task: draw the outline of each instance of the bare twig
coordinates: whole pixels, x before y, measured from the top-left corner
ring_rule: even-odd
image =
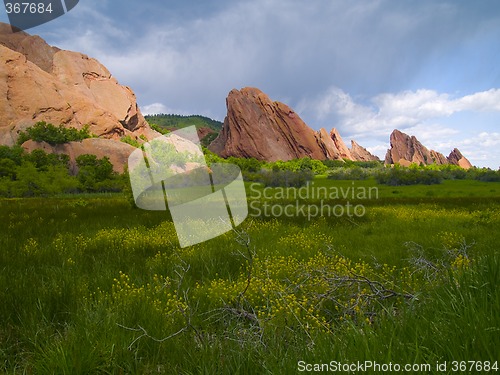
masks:
[[[146,337],[156,342],[160,343],[168,340],[180,334],[188,329],[188,327],[184,327],[175,333],[163,338],[159,339],[152,336],[148,334],[148,333],[144,328],[139,325],[138,328],[135,328],[127,327],[118,323],[116,323],[116,325],[127,330],[137,332],[142,332],[142,335],[141,335],[136,338],[129,344],[128,349],[131,350],[133,345],[139,340],[144,337]]]

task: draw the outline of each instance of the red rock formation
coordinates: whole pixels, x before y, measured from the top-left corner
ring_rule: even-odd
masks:
[[[80,129],[88,123],[91,132],[101,137],[117,139],[127,134],[134,138],[143,135],[150,139],[159,134],[152,131],[140,112],[134,94],[130,88],[120,85],[107,69],[96,60],[79,53],[61,50],[50,46],[37,36],[31,36],[24,32],[12,33],[10,25],[0,24],[0,109],[0,144],[11,145],[15,143],[20,130],[24,130],[39,121],[44,121],[57,125],[62,124]]]
[[[368,151],[353,140],[351,140],[351,147],[349,151],[352,158],[352,160],[361,161],[378,161],[380,160],[377,156],[373,155]]]
[[[333,128],[330,133],[330,136],[334,143],[339,153],[339,157],[342,159],[353,160],[355,160],[352,156],[349,149],[348,148],[341,137],[336,128]]]
[[[472,165],[467,158],[465,158],[457,148],[454,148],[454,149],[450,154],[447,159],[450,164],[458,165],[459,166],[465,169],[473,168],[472,167]]]
[[[229,94],[227,100],[227,113],[221,133],[208,148],[223,157],[233,156],[238,157],[253,157],[260,160],[272,161],[281,160],[288,160],[305,157],[322,160],[377,160],[379,159],[355,143],[355,155],[351,155],[351,150],[346,146],[337,130],[333,128],[330,134],[323,128],[316,132],[308,127],[292,109],[285,104],[273,101],[259,89],[246,87],[240,90],[232,90]]]
[[[322,148],[326,159],[335,160],[343,160],[341,153],[337,145],[334,140],[327,131],[322,127],[316,134],[318,145]]]
[[[413,163],[426,165],[433,164],[451,164],[458,165],[466,169],[472,167],[469,161],[462,155],[458,149],[454,149],[448,158],[436,151],[428,149],[419,142],[416,137],[408,135],[397,130],[394,130],[390,137],[391,148],[387,152],[385,160],[385,164],[399,164],[404,166],[408,166]]]
[[[416,137],[408,135],[397,130],[394,130],[391,135],[390,138],[391,149],[386,153],[385,164],[399,164],[404,166],[408,166],[413,163],[420,164],[428,164],[432,163],[432,157],[429,150],[418,141]]]
[[[282,102],[273,102],[268,96],[258,89],[246,87],[240,90],[232,89],[227,98],[227,113],[221,133],[208,148],[223,157],[235,156],[240,157],[253,157],[260,160],[274,161],[279,160],[288,160],[305,157],[322,160],[327,158],[328,146],[321,144],[321,138],[310,128],[304,122],[292,109]]]
[[[430,150],[431,157],[433,161],[434,164],[442,165],[443,164],[448,164],[448,160],[447,159],[443,154],[433,150]]]

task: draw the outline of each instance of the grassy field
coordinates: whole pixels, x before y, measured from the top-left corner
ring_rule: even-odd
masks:
[[[430,364],[420,373],[496,373],[500,359],[500,267],[499,239],[500,217],[500,184],[471,181],[445,181],[442,185],[390,187],[377,185],[372,181],[336,181],[318,177],[300,196],[296,191],[247,185],[251,215],[234,231],[201,244],[182,249],[178,245],[176,234],[168,213],[134,210],[123,195],[62,196],[57,198],[15,199],[0,200],[0,370],[6,373],[49,374],[173,374],[291,374],[315,369],[314,364],[326,367],[373,361],[380,365]],[[310,215],[318,205],[330,206],[363,205],[363,215]],[[378,189],[371,196],[360,194],[370,188]],[[446,371],[438,371],[435,366],[447,362]],[[380,366],[366,373],[386,373]],[[271,215],[265,215],[264,206],[270,207]]]

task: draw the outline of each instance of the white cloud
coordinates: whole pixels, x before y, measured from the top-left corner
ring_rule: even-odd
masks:
[[[488,111],[500,111],[500,89],[489,89],[491,90],[476,93],[469,95],[463,97],[458,99],[453,102],[456,110]]]
[[[333,119],[339,122],[338,128],[348,129],[355,133],[375,132],[377,133],[390,131],[395,128],[403,129],[420,129],[422,125],[432,120],[450,116],[456,113],[465,111],[500,112],[500,89],[493,89],[453,99],[446,93],[439,93],[433,90],[424,89],[413,91],[404,91],[396,94],[386,93],[378,95],[370,100],[371,105],[356,103],[351,96],[338,87],[333,87],[318,98],[303,100],[299,107],[301,112],[312,115],[320,124]],[[452,129],[439,129],[440,135],[453,134]]]
[[[449,94],[426,89],[380,94],[364,102],[354,100],[349,94],[337,87],[332,87],[317,98],[303,100],[299,106],[301,115],[314,119],[308,122],[316,127],[337,127],[341,135],[346,138],[355,139],[380,158],[384,157],[389,136],[393,129],[398,129],[416,137],[427,147],[441,152],[447,155],[454,147],[460,148],[465,155],[477,163],[490,166],[499,162],[500,133],[483,131],[479,135],[470,137],[471,129],[457,118],[464,112],[474,113],[485,112],[500,113],[500,89],[492,89],[454,98]],[[485,154],[490,155],[489,160],[474,157]],[[487,125],[482,123],[484,129]]]
[[[151,103],[153,104],[146,105],[141,107],[141,111],[143,115],[164,114],[172,113],[164,104],[160,103]]]
[[[475,145],[482,148],[489,148],[496,147],[500,146],[500,133],[492,132],[494,133],[482,132],[475,137],[464,140],[463,143],[465,145]]]
[[[179,110],[173,109],[167,106],[162,103],[151,103],[153,104],[144,105],[140,107],[141,112],[143,115],[166,114],[174,114],[187,116],[193,114],[182,110]]]

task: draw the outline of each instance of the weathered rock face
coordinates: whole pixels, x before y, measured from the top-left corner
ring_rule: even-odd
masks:
[[[91,154],[95,155],[99,158],[108,157],[113,165],[115,171],[121,173],[123,172],[129,156],[135,149],[135,147],[120,141],[98,138],[91,138],[78,142],[71,142],[53,146],[45,142],[36,142],[29,140],[21,145],[27,152],[31,152],[36,149],[41,149],[48,153],[65,154],[70,157],[70,171],[75,174],[77,169],[76,162],[76,158],[83,154]]]
[[[450,154],[447,159],[450,164],[458,165],[459,166],[465,169],[473,168],[472,167],[472,165],[467,158],[465,158],[457,148],[454,148],[454,149]]]
[[[333,160],[343,160],[341,156],[341,152],[338,145],[335,141],[337,141],[322,127],[315,135],[317,139],[318,144],[322,149],[326,159]],[[334,129],[333,128],[332,133]]]
[[[390,137],[391,148],[387,152],[385,160],[385,164],[399,164],[403,166],[408,166],[413,163],[426,165],[433,164],[453,164],[458,165],[464,168],[469,168],[473,166],[469,162],[456,148],[447,159],[443,154],[436,151],[428,149],[419,142],[416,137],[407,135],[398,130],[394,130]]]
[[[309,128],[291,108],[280,102],[273,102],[266,94],[255,88],[244,88],[240,90],[232,90],[227,99],[227,116],[220,134],[208,148],[223,157],[235,156],[240,157],[253,157],[257,159],[266,161],[287,160],[304,157],[322,160],[328,159],[333,160],[359,160],[352,155],[335,128],[331,130],[330,134],[323,128],[318,131]]]
[[[223,157],[235,156],[240,157],[252,157],[262,160],[272,161],[281,160],[288,160],[305,157],[322,160],[327,158],[327,148],[313,130],[306,125],[302,120],[290,107],[280,102],[273,102],[266,94],[255,88],[244,88],[240,90],[232,90],[227,97],[227,113],[221,133],[208,148]]]
[[[387,153],[385,160],[386,164],[399,164],[404,166],[408,166],[412,163],[421,164],[432,164],[432,157],[429,150],[418,141],[416,137],[408,135],[397,130],[394,130],[390,137],[391,148]]]
[[[348,148],[341,137],[336,128],[333,128],[330,133],[330,136],[338,151],[339,157],[341,159],[355,160],[352,156],[349,149]]]
[[[351,160],[362,161],[378,161],[380,160],[377,156],[373,155],[367,150],[358,144],[353,140],[351,140],[351,147],[349,151],[352,158]]]
[[[430,150],[431,157],[433,161],[434,164],[442,165],[443,164],[448,164],[448,160],[447,159],[443,154],[438,152],[434,150]]]
[[[61,50],[50,46],[38,36],[31,36],[25,32],[12,33],[10,26],[0,23],[0,144],[9,145],[14,144],[20,131],[32,126],[40,120],[57,125],[63,124],[79,129],[88,124],[92,133],[104,138],[116,139],[129,134],[133,139],[143,134],[148,140],[159,135],[150,128],[140,112],[134,94],[130,88],[120,85],[105,67],[96,60],[79,53]]]

